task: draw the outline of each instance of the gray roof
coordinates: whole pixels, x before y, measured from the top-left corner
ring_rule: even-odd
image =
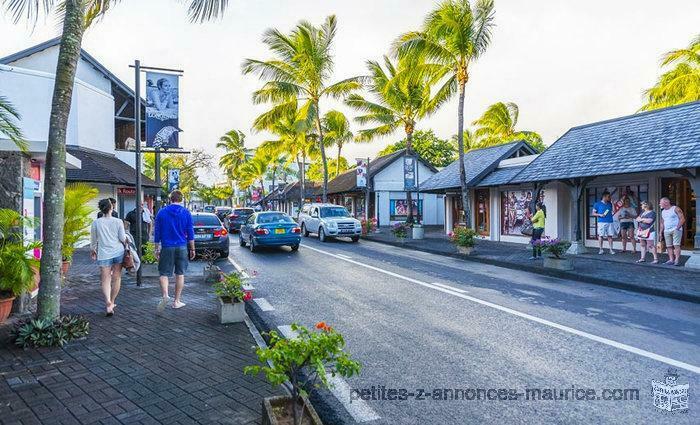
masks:
[[[572,128],[529,164],[512,182],[524,182],[563,179],[604,175],[633,173],[663,170],[700,167],[700,101],[666,108],[637,114]]]
[[[522,149],[528,154],[535,154],[536,152],[531,146],[524,141],[517,141],[480,149],[472,150],[464,154],[464,161],[466,174],[467,186],[474,187],[477,183],[498,166],[500,161],[509,157]],[[420,192],[441,192],[447,189],[460,188],[459,167],[459,160],[456,160],[421,184]]]
[[[526,165],[521,165],[517,166],[513,166],[501,168],[497,168],[485,177],[478,183],[477,187],[495,186],[508,184],[512,179],[526,167]]]
[[[70,182],[84,182],[99,183],[128,186],[132,187],[136,185],[136,170],[113,155],[92,149],[71,145],[66,146],[67,152],[77,158],[81,161],[81,169],[66,169],[66,180]],[[142,174],[142,184],[145,187],[156,188],[160,187],[153,180]]]

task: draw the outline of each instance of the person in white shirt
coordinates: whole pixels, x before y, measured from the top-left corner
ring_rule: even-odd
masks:
[[[669,198],[664,197],[660,199],[661,215],[659,222],[659,227],[663,230],[663,234],[669,259],[665,264],[670,265],[680,266],[681,243],[683,232],[683,226],[685,223],[685,218],[682,210],[678,207],[671,204]]]
[[[97,204],[102,216],[93,222],[91,228],[91,259],[96,260],[100,269],[101,285],[106,307],[106,316],[110,318],[114,313],[115,301],[120,289],[121,281],[122,263],[125,251],[126,237],[123,221],[112,216],[112,203],[107,199],[103,199]]]

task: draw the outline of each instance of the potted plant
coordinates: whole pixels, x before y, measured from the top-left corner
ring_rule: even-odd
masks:
[[[462,254],[469,255],[473,252],[473,248],[475,243],[475,238],[477,234],[475,230],[465,227],[457,227],[448,235],[453,244],[454,243],[458,250]]]
[[[201,255],[202,259],[207,263],[203,270],[203,275],[206,283],[214,283],[220,281],[223,274],[220,268],[214,263],[219,259],[220,255],[217,251],[210,249],[205,249]]]
[[[6,320],[12,309],[12,303],[15,298],[33,287],[35,280],[35,269],[39,267],[39,260],[33,256],[33,250],[41,247],[41,242],[25,242],[23,231],[24,226],[31,224],[16,211],[8,209],[0,209],[0,324]]]
[[[549,268],[566,271],[574,270],[573,261],[569,258],[565,257],[565,253],[572,244],[568,241],[564,241],[557,238],[552,239],[544,236],[542,239],[533,241],[531,242],[534,247],[539,247],[545,253],[550,254],[543,257],[543,265],[545,268]]]
[[[412,224],[412,239],[414,239],[419,240],[424,239],[424,228],[422,224],[418,222]]]
[[[410,228],[408,224],[404,222],[399,222],[392,225],[391,230],[392,233],[396,238],[399,242],[404,242],[404,241],[408,234],[408,229]]]
[[[75,249],[76,244],[81,240],[87,238],[90,234],[90,227],[92,220],[91,215],[95,211],[87,204],[99,194],[98,190],[84,183],[74,183],[67,186],[64,192],[64,230],[62,248],[62,254],[63,260],[62,273],[65,276],[70,266]]]
[[[158,261],[155,254],[155,243],[149,242],[143,245],[143,253],[140,258],[141,260],[141,277],[159,277],[158,265]]]
[[[239,273],[235,272],[226,275],[222,275],[219,281],[213,285],[214,291],[218,298],[219,302],[218,316],[222,324],[238,322],[243,322],[246,316],[245,309],[245,301],[252,299],[252,292],[243,289],[243,279]]]
[[[256,352],[262,366],[249,366],[243,369],[246,374],[256,374],[263,372],[271,385],[280,385],[286,382],[291,383],[291,397],[286,396],[267,398],[263,399],[263,425],[271,425],[291,422],[295,425],[306,424],[320,425],[321,421],[307,397],[310,391],[320,387],[330,388],[329,376],[352,377],[360,372],[360,364],[350,358],[349,354],[344,351],[345,342],[341,334],[323,322],[318,322],[314,332],[295,323],[290,326],[297,336],[286,340],[273,331],[269,332],[269,348],[259,348]]]

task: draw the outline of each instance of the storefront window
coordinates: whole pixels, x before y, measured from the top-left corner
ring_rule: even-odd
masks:
[[[533,193],[529,190],[516,190],[514,191],[505,191],[501,192],[501,205],[502,219],[501,234],[506,235],[523,236],[522,232],[522,228],[530,214],[530,206],[532,202]],[[540,192],[540,202],[544,202],[544,192]]]
[[[408,202],[404,199],[397,200],[390,200],[390,221],[405,221],[408,216]],[[412,200],[413,208],[413,213],[414,219],[422,220],[423,200],[418,201],[414,199]]]
[[[586,195],[587,239],[597,239],[597,218],[591,215],[594,204],[602,198],[603,192],[607,190],[611,195],[611,201],[613,205],[613,213],[614,221],[619,227],[619,220],[618,215],[619,211],[622,207],[625,196],[630,199],[630,205],[637,210],[638,214],[640,211],[640,202],[648,199],[648,184],[633,184],[631,185],[616,185],[593,187],[587,188]]]

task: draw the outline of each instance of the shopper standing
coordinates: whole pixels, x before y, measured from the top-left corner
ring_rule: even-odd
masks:
[[[103,199],[97,204],[102,216],[93,222],[91,228],[91,258],[96,260],[100,269],[101,285],[106,307],[106,316],[110,317],[114,314],[115,301],[120,289],[122,265],[125,252],[125,246],[127,241],[122,220],[112,216],[112,204],[109,199]]]

